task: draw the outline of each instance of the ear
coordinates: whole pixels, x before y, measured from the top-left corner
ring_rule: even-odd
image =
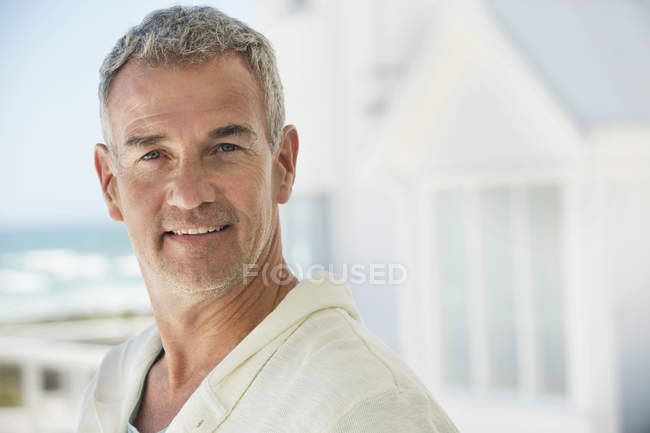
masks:
[[[95,145],[94,157],[95,167],[98,175],[104,199],[108,209],[109,215],[114,221],[123,221],[123,217],[119,203],[119,198],[117,192],[117,187],[114,175],[115,171],[113,165],[113,159],[106,145],[101,143]]]
[[[296,164],[299,147],[299,140],[296,128],[292,125],[288,125],[283,128],[282,139],[275,151],[275,157],[274,170],[276,173],[275,178],[277,182],[276,195],[277,202],[282,204],[287,202],[290,198],[296,174]]]

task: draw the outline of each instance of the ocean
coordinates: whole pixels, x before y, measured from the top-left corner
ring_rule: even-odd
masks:
[[[0,324],[63,319],[71,317],[146,313],[150,311],[148,296],[125,229],[121,226],[100,227],[62,227],[46,229],[0,229]]]

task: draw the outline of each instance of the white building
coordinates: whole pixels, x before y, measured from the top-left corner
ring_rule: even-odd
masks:
[[[441,2],[351,2],[289,1],[263,2],[263,30],[278,47],[281,71],[287,90],[288,121],[298,124],[302,139],[296,205],[288,205],[285,217],[295,222],[294,213],[305,214],[301,236],[288,235],[289,252],[302,251],[305,263],[310,261],[309,246],[330,239],[315,251],[329,251],[329,264],[396,262],[408,265],[409,279],[400,288],[360,286],[356,294],[370,326],[407,359],[465,432],[649,432],[650,418],[646,409],[650,396],[650,352],[644,345],[650,336],[650,255],[647,251],[650,231],[645,223],[650,215],[650,80],[650,8],[644,2],[527,2],[504,0]],[[329,207],[329,219],[310,220],[300,201],[321,211]]]

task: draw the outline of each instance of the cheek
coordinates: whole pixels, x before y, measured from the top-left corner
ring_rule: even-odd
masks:
[[[241,216],[245,217],[250,220],[255,225],[259,225],[263,224],[271,213],[271,208],[272,204],[271,199],[270,172],[269,168],[265,166],[259,167],[260,166],[245,170],[241,170],[240,176],[233,180],[231,191],[232,195],[230,202],[234,204]]]
[[[138,224],[142,223],[143,221],[152,222],[155,211],[158,207],[163,196],[163,192],[159,187],[158,183],[153,181],[133,176],[126,175],[120,183],[120,198],[122,205],[122,211],[127,225]]]

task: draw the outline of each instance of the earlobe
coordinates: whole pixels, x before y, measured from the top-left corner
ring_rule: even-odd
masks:
[[[291,195],[293,185],[295,181],[297,156],[299,148],[299,142],[297,130],[293,125],[288,125],[283,128],[282,140],[278,146],[276,158],[278,171],[278,178],[277,199],[278,203],[286,203],[289,199]]]
[[[99,143],[95,146],[94,157],[94,161],[102,192],[110,217],[116,221],[123,221],[123,216],[119,204],[118,195],[115,182],[113,162],[111,154],[105,144]]]

